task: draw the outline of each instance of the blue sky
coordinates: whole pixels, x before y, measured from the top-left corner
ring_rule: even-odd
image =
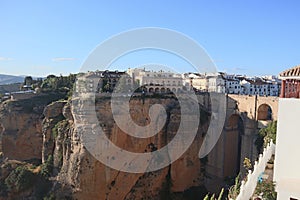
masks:
[[[300,2],[296,0],[280,1],[271,0],[227,1],[202,0],[196,1],[157,0],[97,1],[29,1],[0,0],[0,73],[6,74],[44,76],[50,74],[65,74],[79,72],[82,64],[92,50],[102,42],[111,36],[127,30],[143,27],[158,27],[170,29],[180,32],[192,38],[205,48],[217,66],[218,70],[232,73],[254,75],[277,74],[285,69],[300,64],[300,14],[299,10]],[[162,60],[152,53],[144,52],[145,59],[138,62],[166,62],[166,56]],[[137,65],[137,62],[132,55],[132,60],[128,59],[114,63],[118,69],[126,68],[128,64]],[[184,71],[185,67],[180,64],[176,67],[178,71]]]

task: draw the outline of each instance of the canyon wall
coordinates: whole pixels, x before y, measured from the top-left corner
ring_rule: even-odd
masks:
[[[46,106],[41,103],[39,108],[25,112],[24,105],[20,104],[19,107],[9,102],[1,107],[1,122],[0,129],[2,136],[2,151],[5,158],[25,161],[34,159],[41,160],[44,164],[50,160],[53,166],[51,173],[52,187],[46,195],[53,195],[58,199],[174,199],[185,199],[185,193],[192,188],[197,188],[202,191],[204,187],[204,164],[198,159],[198,153],[209,123],[209,114],[203,111],[201,120],[195,140],[187,151],[176,161],[167,167],[157,171],[144,173],[127,173],[115,170],[106,166],[94,158],[83,144],[81,134],[74,122],[74,104],[69,101],[57,101]],[[150,97],[144,98],[139,97],[130,99],[130,112],[132,119],[138,124],[145,127],[149,122],[148,112],[151,105],[158,104],[163,105],[167,112],[167,121],[164,127],[155,136],[143,139],[132,137],[121,130],[116,124],[112,115],[109,98],[98,98],[94,107],[100,124],[108,138],[119,147],[129,151],[141,153],[154,151],[165,146],[173,139],[177,132],[181,118],[180,106],[175,98],[171,97],[161,98]]]

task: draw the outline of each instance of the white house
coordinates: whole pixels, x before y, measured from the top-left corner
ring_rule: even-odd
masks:
[[[185,83],[187,84],[188,83],[190,88],[194,88],[201,91],[207,91],[208,87],[208,81],[205,74],[193,73],[186,73],[182,75]]]
[[[269,96],[278,96],[279,94],[280,88],[280,84],[277,82],[269,81],[271,80],[266,81],[260,78],[248,79],[246,78],[240,82],[242,89],[242,94],[250,95]]]
[[[225,81],[226,93],[233,94],[242,94],[242,88],[240,84],[240,80],[235,78],[226,78]]]
[[[206,76],[208,84],[208,86],[207,91],[210,92],[225,93],[225,80],[223,76],[223,74],[219,73],[215,74],[210,74]]]

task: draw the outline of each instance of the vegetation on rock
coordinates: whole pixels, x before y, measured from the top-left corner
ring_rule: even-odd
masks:
[[[34,174],[25,166],[19,166],[9,174],[9,176],[5,179],[5,183],[8,190],[8,191],[17,193],[25,190],[31,188],[35,180]]]
[[[258,132],[257,138],[255,142],[255,144],[259,153],[262,153],[263,149],[264,146],[265,148],[272,139],[273,143],[276,143],[276,139],[277,125],[277,121],[273,121],[267,125],[267,127],[260,129],[259,134]]]
[[[53,156],[51,155],[49,155],[46,162],[42,164],[42,165],[41,169],[40,174],[45,177],[50,177],[52,173],[53,169]]]

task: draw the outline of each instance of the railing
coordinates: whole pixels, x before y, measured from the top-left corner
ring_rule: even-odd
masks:
[[[255,166],[254,164],[253,172],[250,170],[248,171],[247,180],[241,182],[240,192],[236,199],[237,200],[241,200],[250,199],[252,196],[255,190],[258,180],[259,176],[264,172],[268,161],[270,160],[271,156],[275,154],[275,145],[272,141],[266,146],[268,147],[264,148],[263,154],[260,154],[259,157],[258,161],[255,161]]]

